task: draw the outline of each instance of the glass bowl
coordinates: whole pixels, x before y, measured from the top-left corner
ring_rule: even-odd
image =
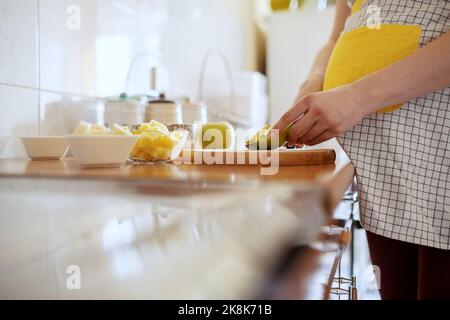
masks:
[[[156,130],[145,130],[140,132],[139,138],[132,151],[130,157],[131,162],[134,164],[143,164],[166,163],[176,160],[180,155],[186,143],[189,133],[187,130],[177,130],[173,131],[168,134],[164,132]]]

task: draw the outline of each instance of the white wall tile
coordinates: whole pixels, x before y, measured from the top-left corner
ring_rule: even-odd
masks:
[[[18,137],[38,134],[38,121],[39,117],[38,104],[38,92],[30,90],[16,88],[0,85],[0,137],[10,140],[3,153],[2,158],[25,158],[26,155],[22,145]]]
[[[97,0],[98,9],[97,22],[96,55],[97,62],[96,69],[97,91],[98,96],[117,96],[125,90],[126,79],[131,60],[133,56],[133,47],[135,27],[135,18],[133,14],[136,12],[136,0],[111,1],[105,0]]]
[[[40,28],[40,79],[42,88],[83,95],[95,95],[95,45],[96,23],[96,0],[40,0],[39,4]],[[69,11],[73,8],[80,11]]]
[[[140,94],[146,92],[150,89],[150,67],[163,67],[163,45],[166,33],[168,20],[168,0],[138,0],[137,5],[137,11],[135,39],[134,49],[135,57],[133,69],[130,75],[130,82],[129,86],[131,92]],[[168,91],[170,88],[168,83],[163,82],[164,75],[160,74],[161,78],[158,84],[160,90]]]
[[[150,68],[157,65],[160,59],[162,34],[160,28],[166,17],[166,0],[122,0],[118,1],[98,0],[96,52],[97,95],[102,96],[116,96],[125,91],[131,94],[148,93],[150,81]],[[129,83],[126,82],[129,73]]]
[[[171,86],[164,86],[170,96],[183,94],[196,97],[198,74],[204,54],[210,49],[219,49],[229,57],[234,70],[245,69],[248,65],[249,48],[248,39],[251,21],[245,20],[250,6],[238,0],[40,0],[0,0],[0,83],[4,82],[56,91],[62,94],[22,90],[6,86],[0,87],[0,152],[8,138],[39,133],[38,119],[42,121],[40,134],[66,134],[61,130],[56,130],[54,121],[48,126],[50,103],[61,101],[63,96],[74,96],[76,100],[84,100],[83,96],[116,96],[126,90],[130,94],[148,93],[150,67],[163,66],[169,70]],[[24,156],[24,150],[16,138],[6,147],[3,157]],[[224,73],[222,64],[215,59],[209,67],[209,83]],[[76,12],[67,10],[72,7],[80,9],[80,26],[76,27]],[[126,81],[131,65],[130,80],[127,88]],[[39,115],[39,102],[42,106]]]
[[[164,44],[164,63],[168,66],[172,79],[172,89],[177,94],[197,95],[198,89],[198,79],[202,62],[207,52],[211,50],[221,51],[228,59],[233,70],[238,71],[249,69],[252,43],[251,39],[253,24],[250,13],[252,6],[250,1],[234,0],[189,0],[181,2],[177,0],[167,0],[169,4],[169,14],[167,35]],[[208,65],[206,78],[211,80],[210,76],[222,75],[222,80],[226,78],[223,62],[215,56]]]
[[[37,0],[2,0],[0,3],[0,82],[17,84],[27,86],[36,87],[37,83]]]

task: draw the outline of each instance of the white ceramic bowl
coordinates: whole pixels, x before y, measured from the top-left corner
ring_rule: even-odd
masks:
[[[63,137],[37,137],[21,137],[22,143],[29,158],[33,160],[56,160],[62,158],[65,154],[67,150],[68,146],[66,139]]]
[[[9,137],[0,137],[0,158],[1,158],[6,147],[7,146],[10,139]]]
[[[125,163],[129,157],[131,151],[138,139],[138,136],[77,136],[73,135],[71,136],[66,136],[72,154],[77,164],[84,168],[93,168],[118,167]]]

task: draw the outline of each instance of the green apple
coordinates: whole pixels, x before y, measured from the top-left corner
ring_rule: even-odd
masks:
[[[235,131],[232,125],[226,122],[220,122],[216,123],[210,123],[202,125],[201,130],[201,144],[203,149],[231,149],[234,145],[235,135]]]

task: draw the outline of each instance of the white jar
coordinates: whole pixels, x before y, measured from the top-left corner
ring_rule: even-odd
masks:
[[[167,125],[176,124],[182,124],[183,122],[182,111],[181,106],[173,101],[166,99],[164,94],[162,92],[158,100],[154,100],[149,102],[146,108],[145,122],[150,122],[151,120],[155,120],[162,123]]]
[[[95,123],[101,122],[101,115],[103,112],[103,103],[95,100],[79,100],[79,101],[66,98],[61,99],[63,100],[51,102],[45,105],[45,112],[44,116],[41,120],[41,134],[44,135],[53,136],[71,134],[78,125],[80,121]]]
[[[187,125],[202,124],[206,124],[207,122],[207,110],[206,106],[202,103],[201,102],[195,103],[190,102],[189,98],[185,98],[182,106],[183,122],[183,123]]]
[[[122,125],[130,127],[141,124],[143,119],[143,114],[141,106],[137,100],[131,100],[122,99],[118,100],[110,100],[106,102],[105,108],[104,121],[106,126],[110,127],[114,124]]]

